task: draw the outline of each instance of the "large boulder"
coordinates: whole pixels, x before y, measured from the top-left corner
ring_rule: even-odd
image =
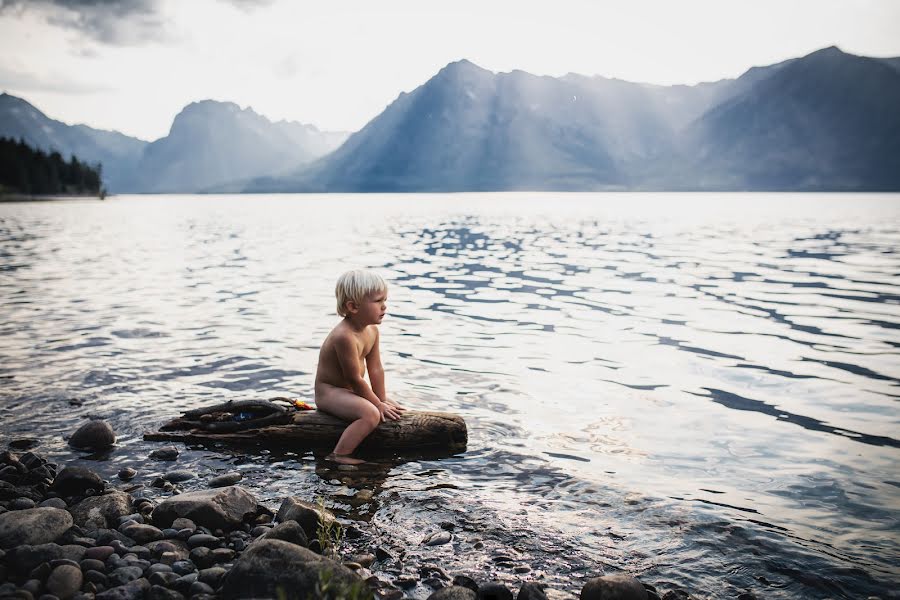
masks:
[[[357,590],[359,599],[372,598],[372,593],[362,578],[346,567],[334,561],[326,559],[310,550],[282,540],[266,539],[252,543],[243,553],[222,581],[221,593],[226,600],[268,597],[302,600],[316,596],[316,585],[327,582],[330,588],[335,591],[335,597],[352,597],[352,590]]]
[[[29,509],[9,511],[0,515],[0,548],[6,549],[25,544],[33,545],[51,542],[58,538],[73,525],[73,518],[67,510],[49,507],[40,507]]]
[[[114,491],[106,494],[86,498],[69,509],[76,524],[88,531],[96,529],[114,528],[118,526],[121,517],[132,514],[133,510],[131,495],[120,491]]]
[[[57,474],[51,487],[52,491],[63,497],[94,495],[101,492],[105,489],[105,483],[99,475],[88,469],[75,466],[70,466],[64,468]]]
[[[582,589],[580,596],[581,600],[648,600],[646,588],[636,579],[628,575],[617,574],[593,578],[586,582]]]
[[[197,524],[213,529],[228,529],[240,525],[247,516],[257,514],[258,502],[252,494],[240,486],[231,486],[227,487],[190,492],[170,497],[157,505],[152,514],[153,522],[159,528],[169,528],[175,519],[181,517],[190,519]]]
[[[70,446],[79,449],[88,449],[101,450],[110,448],[115,444],[116,438],[115,434],[110,424],[103,420],[91,420],[80,427],[73,433],[68,442]]]
[[[283,501],[276,516],[276,522],[283,522],[291,520],[298,522],[309,540],[316,539],[320,521],[324,527],[330,527],[335,521],[335,516],[330,511],[321,508],[317,505],[294,497],[287,497]]]

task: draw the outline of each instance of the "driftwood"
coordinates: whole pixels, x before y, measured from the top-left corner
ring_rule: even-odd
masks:
[[[162,426],[159,431],[145,433],[144,439],[150,441],[168,441],[205,444],[218,443],[235,446],[258,446],[291,450],[332,449],[348,424],[336,418],[318,411],[275,411],[255,410],[254,406],[267,403],[249,402],[226,404],[190,411]],[[359,447],[360,452],[414,452],[421,451],[455,453],[465,450],[467,442],[467,430],[465,422],[460,416],[448,413],[426,412],[407,410],[399,420],[383,422]],[[232,421],[233,413],[244,410],[263,416],[242,421]]]

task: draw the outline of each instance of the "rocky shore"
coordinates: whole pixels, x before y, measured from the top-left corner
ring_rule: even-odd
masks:
[[[143,485],[129,483],[138,473],[130,467],[120,470],[118,483],[104,481],[97,473],[80,466],[55,464],[29,450],[35,440],[15,440],[0,456],[0,598],[80,600],[164,600],[220,598],[340,599],[424,597],[441,600],[572,598],[572,594],[524,580],[514,590],[498,581],[477,581],[463,574],[452,575],[453,565],[430,565],[410,571],[392,549],[377,545],[352,554],[345,554],[346,540],[355,535],[352,523],[345,526],[315,498],[284,497],[277,512],[263,506],[251,492],[239,485],[240,473],[223,473],[206,482],[208,489],[181,493],[176,484],[194,476],[177,468],[151,482],[152,493]],[[679,589],[663,593],[626,575],[606,575],[589,579],[580,590],[582,600],[683,600],[691,597]],[[114,430],[104,421],[90,421],[73,434],[68,443],[77,448],[103,449],[115,444]],[[451,542],[452,532],[444,530],[423,538],[423,546],[437,546]],[[180,450],[170,445],[153,451],[155,460],[176,460]]]

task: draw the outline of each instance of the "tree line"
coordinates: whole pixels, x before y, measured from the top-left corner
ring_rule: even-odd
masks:
[[[0,137],[0,194],[45,195],[67,194],[105,196],[105,190],[102,186],[102,165],[98,163],[93,165],[80,161],[74,154],[67,162],[59,152],[53,151],[48,153],[31,147],[21,139],[17,141],[11,138]]]

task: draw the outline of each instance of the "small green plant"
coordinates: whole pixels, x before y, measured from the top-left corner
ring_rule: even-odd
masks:
[[[326,520],[326,513],[324,496],[320,496],[317,502],[318,510],[317,539],[323,555],[334,559],[338,559],[338,551],[343,539],[344,533],[342,525],[336,520]]]
[[[335,580],[333,569],[326,568],[319,571],[318,575],[318,579],[314,589],[310,595],[310,600],[368,600],[372,598],[372,593],[362,581],[357,581],[351,584],[340,582]]]

